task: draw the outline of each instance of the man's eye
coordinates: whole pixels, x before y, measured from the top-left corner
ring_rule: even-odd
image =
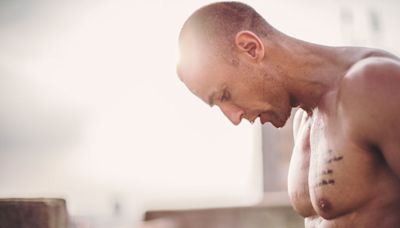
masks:
[[[226,101],[230,99],[230,95],[229,92],[225,91],[224,91],[220,99],[221,103],[222,102]]]

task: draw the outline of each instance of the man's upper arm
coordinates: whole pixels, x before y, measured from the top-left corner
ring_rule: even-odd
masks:
[[[299,128],[300,128],[304,113],[305,113],[305,111],[301,109],[298,109],[295,114],[293,121],[293,136],[295,141],[299,130]]]
[[[342,83],[338,109],[344,122],[348,128],[349,133],[354,136],[367,146],[374,146],[379,148],[390,168],[400,177],[400,64],[398,61],[384,58],[372,58],[356,64],[348,73]]]

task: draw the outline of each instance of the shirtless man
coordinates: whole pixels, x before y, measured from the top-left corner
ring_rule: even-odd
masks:
[[[185,23],[179,37],[181,60],[177,67],[178,76],[193,93],[211,106],[217,105],[233,124],[239,124],[243,118],[253,123],[258,117],[262,123],[270,122],[276,127],[282,127],[288,119],[292,108],[300,107],[294,118],[294,133],[295,141],[288,178],[288,188],[290,199],[294,209],[305,218],[305,227],[391,227],[400,227],[400,60],[396,56],[380,50],[356,47],[330,47],[305,42],[285,35],[268,24],[255,10],[244,4],[235,2],[210,4],[194,12]]]

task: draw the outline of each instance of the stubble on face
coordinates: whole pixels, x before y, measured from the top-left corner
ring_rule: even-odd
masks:
[[[290,118],[292,106],[291,107],[289,95],[286,91],[282,83],[274,78],[276,77],[280,77],[280,75],[272,76],[264,73],[262,93],[263,93],[263,98],[271,107],[264,112],[260,118],[262,123],[270,122],[274,127],[279,128],[283,127],[286,123],[289,118]]]
[[[212,49],[214,50],[205,49],[201,51],[197,47],[181,53],[183,60],[180,64],[179,77],[190,91],[206,103],[209,103],[208,99],[209,95],[213,93],[220,94],[219,88],[223,86],[216,85],[225,81],[231,91],[233,100],[230,102],[237,107],[244,110],[246,119],[253,120],[258,116],[262,123],[269,122],[277,128],[283,127],[290,116],[291,109],[287,95],[281,85],[272,77],[266,74],[266,70],[249,63],[240,61],[234,54],[221,56],[220,49]]]
[[[279,128],[283,127],[286,123],[287,121],[290,117],[291,113],[291,109],[287,109],[285,110],[281,109],[279,110],[269,110],[261,113],[260,116],[260,121],[262,124],[271,123],[274,127]]]

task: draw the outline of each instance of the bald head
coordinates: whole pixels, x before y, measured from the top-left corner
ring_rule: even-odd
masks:
[[[221,2],[210,4],[199,9],[192,14],[183,25],[180,36],[180,42],[188,32],[194,33],[207,41],[212,42],[222,38],[225,39],[233,38],[236,33],[242,30],[248,30],[253,32],[259,36],[267,36],[271,29],[271,27],[264,19],[264,18],[251,7],[245,4],[238,2]]]
[[[214,55],[221,55],[223,56],[231,52],[236,34],[241,31],[246,30],[252,32],[261,38],[266,37],[271,34],[273,30],[271,26],[264,20],[262,16],[251,7],[245,4],[237,2],[218,2],[203,7],[194,12],[183,25],[179,38],[180,47],[182,52],[203,52],[207,49],[214,50],[213,56]],[[214,51],[219,50],[218,53]]]

